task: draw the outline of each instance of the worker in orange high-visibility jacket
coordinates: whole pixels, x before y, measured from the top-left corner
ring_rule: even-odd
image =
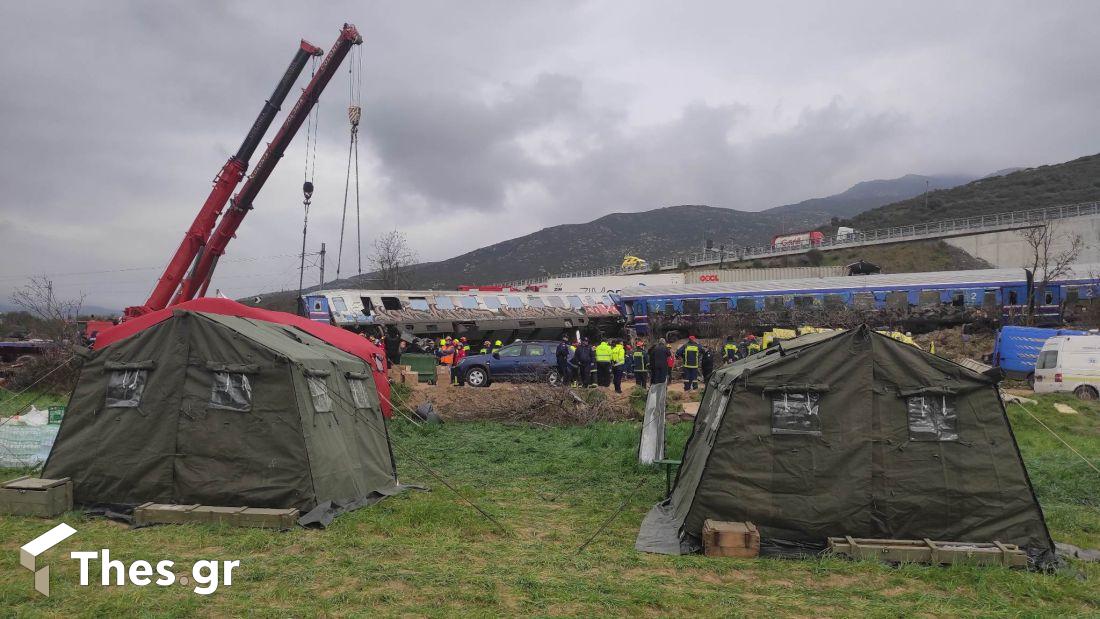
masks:
[[[454,344],[448,337],[439,349],[437,353],[440,365],[452,366],[455,352]]]

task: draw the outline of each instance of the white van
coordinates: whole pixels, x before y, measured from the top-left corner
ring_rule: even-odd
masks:
[[[1095,400],[1100,396],[1100,335],[1080,335],[1078,336],[1057,336],[1049,338],[1045,343],[1036,361],[1034,389],[1037,393],[1064,392],[1074,392],[1080,399]]]

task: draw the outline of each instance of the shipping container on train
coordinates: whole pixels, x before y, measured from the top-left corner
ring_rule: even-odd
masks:
[[[591,335],[597,332],[606,335],[620,332],[623,319],[617,306],[618,299],[609,294],[561,293],[466,290],[457,291],[369,290],[338,289],[317,291],[304,295],[299,302],[300,313],[308,318],[356,331],[369,332],[376,327],[391,327],[416,337],[443,335],[466,336],[472,342],[482,339],[503,340],[559,337],[562,333]]]
[[[869,321],[925,328],[983,320],[1008,324],[1017,323],[1027,310],[1029,285],[1026,271],[1021,268],[809,278],[804,279],[687,284],[680,286],[629,288],[620,293],[620,307],[628,327],[633,327],[639,335],[649,334],[651,324],[659,335],[704,329],[708,325],[722,322],[718,316],[731,317],[748,325],[784,326],[784,321],[797,322],[828,317],[831,310],[852,311]],[[1100,294],[1100,265],[1074,265],[1069,274],[1057,278],[1041,291],[1033,286],[1036,314],[1041,324],[1060,324],[1071,319]]]

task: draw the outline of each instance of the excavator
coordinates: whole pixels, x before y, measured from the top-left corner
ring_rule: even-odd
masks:
[[[134,318],[188,301],[205,295],[218,261],[246,215],[253,207],[253,202],[338,68],[353,46],[362,43],[362,38],[354,25],[345,23],[336,42],[322,61],[238,193],[230,201],[230,196],[244,177],[249,161],[274,119],[286,97],[311,57],[322,56],[321,49],[303,40],[286,71],[250,129],[239,149],[223,166],[215,178],[213,188],[144,305],[125,308],[125,319]],[[308,192],[313,187],[303,187]]]

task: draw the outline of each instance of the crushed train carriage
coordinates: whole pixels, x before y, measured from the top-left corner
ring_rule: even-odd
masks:
[[[607,293],[555,293],[474,289],[454,291],[374,290],[337,289],[312,292],[302,296],[299,302],[299,314],[313,320],[356,331],[369,332],[388,328],[417,337],[427,337],[447,334],[467,337],[471,339],[510,340],[520,337],[527,339],[555,339],[563,333],[612,334],[622,329],[622,319],[616,297]]]

